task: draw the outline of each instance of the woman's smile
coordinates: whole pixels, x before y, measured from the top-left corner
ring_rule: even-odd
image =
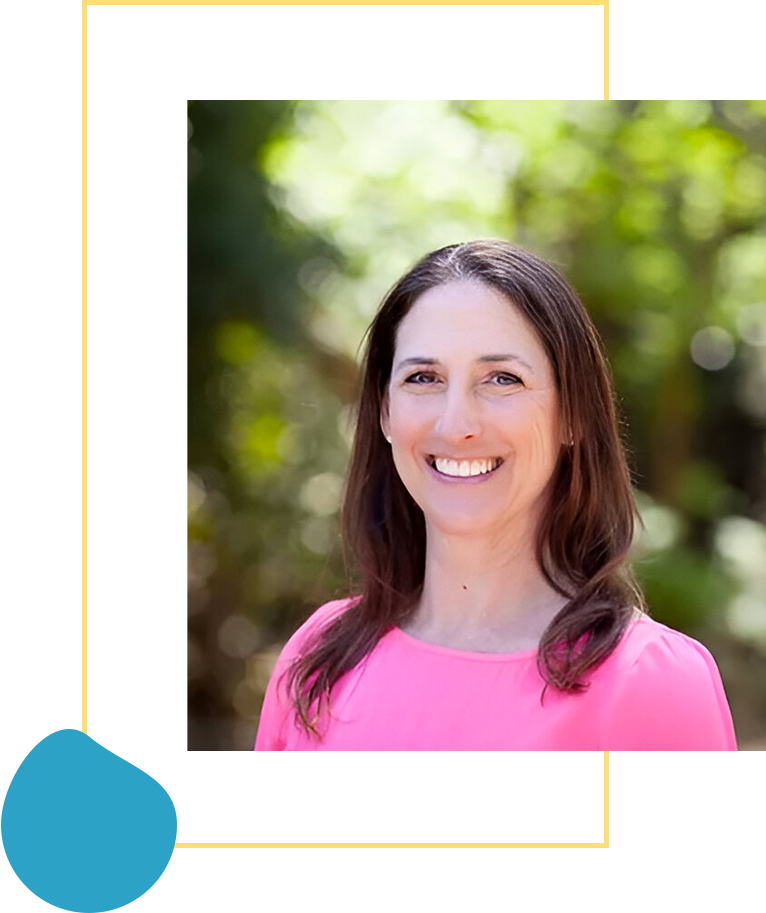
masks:
[[[495,474],[496,470],[502,465],[503,461],[501,457],[461,459],[429,455],[426,461],[428,465],[441,480],[465,482],[485,481]]]

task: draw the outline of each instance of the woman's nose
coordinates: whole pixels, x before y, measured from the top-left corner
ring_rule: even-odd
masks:
[[[480,414],[476,404],[468,394],[456,391],[448,391],[444,401],[444,408],[436,424],[435,430],[445,439],[462,440],[474,437],[481,433],[482,427]]]

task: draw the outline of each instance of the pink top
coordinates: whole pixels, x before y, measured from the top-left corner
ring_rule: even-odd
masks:
[[[301,653],[309,636],[345,609],[353,610],[354,600],[341,600],[322,606],[289,640],[279,658],[265,697],[255,745],[255,767],[287,800],[287,842],[601,843],[604,838],[604,750],[736,750],[732,719],[715,662],[703,645],[644,616],[633,622],[611,656],[590,676],[591,687],[582,694],[567,695],[549,688],[541,705],[543,682],[537,669],[535,650],[511,654],[475,653],[427,644],[394,627],[333,689],[331,718],[321,742],[299,730],[279,679],[293,658]]]
[[[644,616],[633,621],[613,653],[589,677],[590,687],[580,694],[566,694],[549,687],[541,704],[543,681],[537,669],[535,650],[513,654],[476,653],[428,644],[395,627],[381,639],[371,653],[337,683],[332,694],[331,717],[321,741],[299,729],[279,678],[292,659],[301,652],[308,637],[354,601],[349,599],[330,602],[318,609],[285,645],[268,686],[254,750],[737,750],[731,715],[717,666],[706,648],[694,640]]]

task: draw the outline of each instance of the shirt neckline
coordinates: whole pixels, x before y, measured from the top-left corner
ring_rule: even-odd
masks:
[[[406,632],[398,626],[394,626],[389,633],[411,647],[424,651],[458,659],[488,662],[504,662],[536,659],[539,652],[538,648],[512,653],[502,653],[471,651],[435,644],[421,640]],[[625,629],[619,643],[621,644],[639,623],[648,619],[647,615],[641,613],[636,617],[632,618]]]
[[[537,658],[538,648],[511,653],[504,653],[472,651],[430,643],[417,638],[398,627],[394,626],[390,633],[403,642],[415,648],[428,652],[461,659],[476,660],[487,662],[504,662]]]

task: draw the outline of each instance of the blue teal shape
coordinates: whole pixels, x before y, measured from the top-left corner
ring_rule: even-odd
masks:
[[[145,893],[163,873],[173,852],[177,829],[176,810],[167,792],[154,779],[78,730],[66,729],[51,734],[34,747],[21,764],[9,786],[2,810],[2,840],[9,862],[21,881],[37,896],[56,907],[78,913],[98,913],[122,907]]]

